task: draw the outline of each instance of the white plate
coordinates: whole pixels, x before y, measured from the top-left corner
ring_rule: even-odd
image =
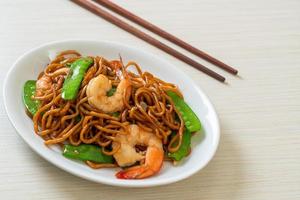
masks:
[[[212,158],[218,146],[220,134],[219,122],[215,110],[209,100],[199,87],[184,73],[168,62],[152,54],[147,53],[139,49],[112,42],[95,41],[85,40],[68,40],[45,44],[30,51],[25,54],[18,59],[11,68],[7,75],[4,85],[4,102],[7,113],[11,122],[19,134],[35,152],[47,160],[60,168],[77,176],[100,183],[117,186],[134,187],[141,187],[162,185],[172,183],[186,178],[194,174],[204,167]],[[163,80],[177,84],[183,93],[186,101],[192,108],[201,120],[203,128],[203,132],[192,137],[192,154],[177,166],[173,166],[165,162],[161,171],[155,176],[141,180],[122,180],[115,178],[115,174],[118,169],[106,169],[94,170],[79,162],[67,159],[62,156],[60,151],[57,147],[47,148],[44,144],[42,139],[34,133],[32,121],[25,113],[21,96],[23,86],[26,80],[35,79],[39,73],[49,61],[49,57],[57,52],[69,49],[73,49],[77,50],[84,55],[101,55],[110,59],[117,59],[120,53],[124,61],[134,60],[141,65],[142,70],[146,70],[154,74]]]

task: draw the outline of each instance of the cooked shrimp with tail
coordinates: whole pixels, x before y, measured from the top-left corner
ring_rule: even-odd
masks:
[[[117,135],[113,144],[113,148],[119,148],[117,152],[114,155],[114,157],[119,166],[124,167],[133,165],[137,162],[141,163],[140,165],[131,167],[127,169],[121,171],[116,174],[116,177],[122,179],[140,179],[148,177],[158,173],[163,163],[164,153],[161,140],[153,133],[145,131],[136,125],[133,124],[128,126],[128,134],[121,134]],[[141,145],[147,147],[145,155],[141,153],[136,152],[135,145]]]

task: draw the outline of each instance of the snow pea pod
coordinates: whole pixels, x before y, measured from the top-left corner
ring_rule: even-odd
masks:
[[[85,73],[89,67],[93,64],[93,59],[88,57],[84,58],[81,58],[73,62],[70,67],[70,71],[67,77],[64,82],[62,92],[62,98],[66,100],[71,100],[75,99],[77,95],[82,81],[84,77]]]
[[[34,80],[29,80],[25,82],[23,89],[23,102],[27,110],[33,115],[36,113],[40,105],[40,102],[37,100],[33,100],[32,97],[33,96],[35,95],[36,89],[36,81]]]
[[[94,145],[82,144],[78,146],[72,146],[74,145],[65,144],[63,150],[63,156],[67,157],[68,158],[84,161],[93,161],[99,163],[113,163],[113,158],[114,157],[103,154],[101,148],[97,146]]]
[[[172,153],[170,152],[168,153],[168,157],[174,160],[179,161],[183,158],[189,155],[189,154],[191,147],[191,132],[190,132],[187,130],[185,130],[182,137],[182,141],[181,145],[177,151]]]
[[[189,130],[191,132],[195,132],[200,130],[201,128],[201,123],[198,117],[197,116],[185,101],[181,98],[175,93],[171,91],[167,91],[168,96],[172,99],[175,106],[180,113],[183,120],[188,131]]]

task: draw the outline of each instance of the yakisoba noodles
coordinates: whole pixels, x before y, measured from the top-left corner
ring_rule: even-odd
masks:
[[[34,131],[45,140],[45,145],[60,145],[63,149],[63,155],[69,158],[82,160],[89,166],[93,168],[128,167],[115,174],[119,178],[129,179],[146,178],[159,172],[164,160],[179,161],[190,153],[190,145],[191,133],[200,130],[200,122],[197,117],[184,101],[182,94],[177,86],[159,79],[149,72],[143,72],[140,66],[132,60],[126,64],[120,59],[111,61],[101,56],[93,56],[83,57],[79,52],[72,50],[60,52],[45,68],[39,75],[36,82],[28,81],[24,87],[24,102],[28,112],[32,116]]]

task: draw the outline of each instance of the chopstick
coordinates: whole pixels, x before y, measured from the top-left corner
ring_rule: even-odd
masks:
[[[182,61],[188,64],[201,71],[215,79],[221,82],[225,82],[225,77],[213,71],[201,64],[172,48],[163,43],[147,34],[141,31],[125,22],[99,7],[94,1],[90,0],[70,0],[73,2],[90,11],[108,21],[113,24],[134,35],[154,46],[177,58]]]
[[[196,48],[175,36],[165,31],[153,24],[143,19],[129,11],[112,2],[108,0],[94,0],[103,6],[115,12],[131,21],[160,36],[181,47],[189,52],[194,54],[223,69],[232,74],[236,75],[238,72],[237,70],[219,60],[200,50]]]

